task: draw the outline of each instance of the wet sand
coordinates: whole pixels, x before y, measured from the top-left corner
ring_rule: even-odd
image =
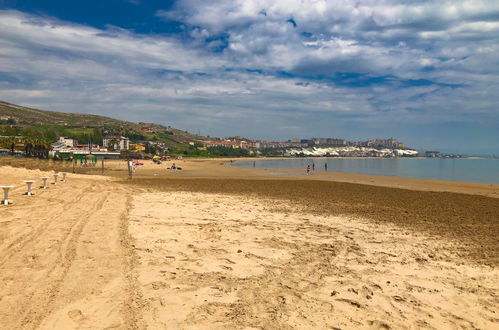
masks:
[[[107,162],[106,177],[95,175],[100,169],[76,169],[80,174],[70,174],[67,182],[43,191],[36,188],[34,197],[23,196],[24,180],[47,174],[51,166],[64,166],[40,161],[12,164],[44,170],[7,167],[0,161],[1,183],[18,185],[11,195],[14,204],[0,209],[0,281],[6,284],[0,288],[0,323],[8,329],[162,329],[167,328],[208,329],[445,328],[492,328],[497,325],[499,312],[498,283],[499,199],[486,196],[496,196],[497,186],[435,183],[429,186],[419,181],[420,190],[384,187],[389,181],[375,177],[370,185],[341,182],[337,174],[306,177],[301,173],[234,169],[221,165],[225,160],[195,160],[175,162],[185,170],[172,171],[150,163],[138,168],[132,180],[126,180],[126,162]],[[398,184],[406,188],[414,183],[397,179]]]

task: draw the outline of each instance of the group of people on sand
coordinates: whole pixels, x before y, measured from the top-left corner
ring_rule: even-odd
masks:
[[[315,163],[310,164],[312,165],[307,165],[306,172],[307,175],[311,175],[311,172],[314,171],[315,171]],[[324,169],[327,173],[328,167],[327,163],[326,162],[324,165]]]
[[[162,156],[164,157],[156,157],[152,159],[153,163],[158,164],[156,165],[161,165],[163,161],[167,161],[166,162],[171,160],[171,158],[167,156]],[[182,170],[182,168],[178,166],[174,163],[173,162],[171,166],[166,168],[166,169],[171,170]],[[176,159],[178,160],[182,160],[182,157],[177,157]]]

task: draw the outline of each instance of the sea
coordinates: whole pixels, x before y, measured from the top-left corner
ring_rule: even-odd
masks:
[[[425,179],[492,184],[499,184],[499,159],[483,158],[390,158],[386,159],[368,158],[292,158],[288,159],[261,159],[237,161],[231,165],[235,167],[266,169],[300,169],[305,172],[308,165],[315,165],[315,171],[325,171],[327,166],[327,172],[337,172],[372,175]]]

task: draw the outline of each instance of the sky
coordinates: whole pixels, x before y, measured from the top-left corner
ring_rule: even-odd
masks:
[[[470,154],[499,154],[499,0],[398,0],[105,0],[68,1],[56,0],[0,0],[0,100],[47,110],[98,114],[126,120],[158,123],[206,135],[222,137],[237,135],[255,139],[286,140],[291,138],[330,137],[358,140],[394,137],[419,150],[435,149],[447,152]]]

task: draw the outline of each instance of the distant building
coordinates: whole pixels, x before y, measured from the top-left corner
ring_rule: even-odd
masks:
[[[76,147],[78,144],[78,140],[70,138],[63,137],[59,137],[59,138],[58,142],[62,143],[68,147]]]
[[[313,140],[309,139],[302,139],[301,138],[300,143],[306,147],[307,146],[313,146],[315,144]]]
[[[238,148],[240,147],[238,142],[229,140],[224,140],[220,141],[203,141],[202,143],[204,147],[221,147],[234,148]]]
[[[52,149],[53,151],[70,150],[70,148],[64,143],[59,141],[51,144]]]
[[[103,147],[110,149],[113,149],[117,151],[128,150],[130,149],[130,146],[129,139],[125,137],[121,136],[107,136],[103,138]]]
[[[425,157],[434,158],[438,157],[440,152],[438,151],[426,151],[425,153]]]
[[[326,142],[327,145],[334,146],[345,146],[347,145],[347,141],[343,139],[328,138]]]
[[[144,152],[157,155],[168,153],[169,149],[163,142],[159,142],[147,141],[145,143],[144,141],[145,148]]]
[[[86,144],[78,144],[74,147],[77,149],[82,150],[100,150],[100,149],[99,145],[95,144],[91,144],[90,143]]]
[[[390,139],[373,139],[365,142],[361,142],[360,141],[359,146],[376,148],[387,148],[392,149],[403,148],[404,144],[393,138],[388,138]]]
[[[134,151],[140,152],[145,151],[145,146],[141,144],[137,144],[139,143],[135,144],[130,144],[130,149]]]
[[[63,121],[59,121],[58,120],[57,125],[62,126],[69,126],[69,124],[67,122]]]

